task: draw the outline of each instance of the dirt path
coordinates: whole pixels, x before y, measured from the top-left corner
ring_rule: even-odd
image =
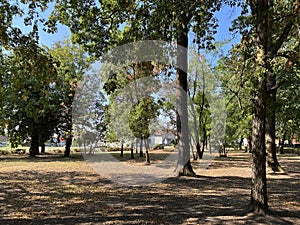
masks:
[[[300,192],[299,188],[300,172],[300,157],[280,157],[280,161],[288,174],[268,175],[269,204],[273,213],[267,216],[250,214],[247,213],[247,206],[249,201],[251,177],[250,154],[239,152],[229,152],[229,158],[216,158],[206,170],[199,168],[199,163],[193,163],[200,178],[170,178],[161,183],[139,187],[127,187],[116,184],[96,174],[80,156],[74,156],[68,160],[60,157],[46,157],[31,159],[26,156],[0,157],[0,224],[136,224],[300,224]]]

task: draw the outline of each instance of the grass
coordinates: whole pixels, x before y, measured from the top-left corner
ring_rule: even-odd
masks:
[[[197,169],[197,161],[192,161],[199,178],[188,178],[180,177],[167,179],[160,183],[154,183],[148,186],[138,186],[134,187],[124,186],[112,182],[100,174],[95,173],[80,153],[73,153],[70,158],[65,158],[49,149],[49,153],[35,158],[16,154],[0,156],[0,224],[117,224],[268,224],[300,224],[300,195],[299,190],[300,172],[300,158],[292,156],[280,158],[280,162],[287,171],[285,175],[268,175],[269,204],[273,214],[267,216],[248,214],[247,209],[250,193],[251,175],[250,154],[237,151],[228,152],[228,157],[221,160],[217,157],[206,170]],[[150,153],[155,163],[155,157],[161,157],[170,152],[153,152]],[[127,151],[123,158],[128,159],[129,153]],[[113,153],[118,157],[119,153]]]

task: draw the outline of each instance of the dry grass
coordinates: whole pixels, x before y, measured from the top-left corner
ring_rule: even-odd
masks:
[[[278,175],[270,174],[268,180],[269,202],[272,214],[267,216],[252,214],[248,214],[247,209],[250,193],[251,174],[250,161],[250,154],[239,152],[229,152],[228,158],[216,158],[207,169],[201,170],[198,162],[193,162],[197,172],[200,176],[196,178],[169,178],[163,182],[147,186],[129,187],[118,185],[95,173],[91,168],[82,158],[80,154],[73,154],[71,158],[63,158],[59,155],[46,155],[35,158],[30,158],[26,155],[6,155],[0,157],[0,224],[137,224],[300,224],[300,194],[299,189],[300,169],[300,158],[296,156],[279,158],[287,173]]]

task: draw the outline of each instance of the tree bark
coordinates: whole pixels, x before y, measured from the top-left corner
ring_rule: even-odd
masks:
[[[124,145],[122,141],[120,153],[120,157],[123,157],[124,153]]]
[[[39,137],[38,133],[34,131],[31,137],[31,143],[29,153],[30,151],[30,156],[34,156],[33,157],[39,154]]]
[[[72,142],[72,137],[70,136],[71,137],[67,137],[66,140],[66,144],[65,148],[64,157],[70,157],[70,154]]]
[[[204,154],[205,146],[207,147],[207,134],[205,122],[203,124],[203,135],[202,148],[201,153],[199,157],[201,158],[199,159],[202,159]]]
[[[267,162],[267,166],[274,172],[282,172],[283,170],[278,161],[276,153],[276,145],[275,141],[276,137],[276,129],[275,125],[276,111],[276,92],[278,92],[274,88],[276,85],[276,77],[272,70],[269,70],[267,74],[267,109],[268,109],[266,113],[266,140]]]
[[[268,209],[267,189],[266,176],[266,162],[265,129],[265,105],[264,86],[263,81],[259,81],[262,83],[260,88],[262,92],[258,94],[254,100],[254,108],[252,136],[252,156],[253,160],[252,165],[252,184],[251,189],[250,210],[257,212],[264,211],[262,212],[267,213]]]
[[[190,176],[194,176],[196,175],[192,167],[190,159],[190,153],[189,132],[188,121],[187,98],[187,93],[188,87],[187,76],[188,66],[187,61],[188,57],[187,53],[188,41],[188,22],[186,17],[182,21],[183,28],[179,29],[177,35],[177,61],[176,76],[177,88],[176,93],[177,115],[177,131],[179,139],[179,145],[178,143],[179,153],[179,165],[180,167],[178,175]]]
[[[266,117],[266,141],[267,161],[267,166],[274,172],[280,172],[284,171],[282,167],[280,165],[277,158],[276,150],[276,146],[275,139],[276,139],[275,134],[275,112],[272,112],[272,115]]]
[[[148,138],[145,138],[144,140],[145,144],[146,154],[146,163],[149,164],[150,164],[150,157],[149,153],[150,147],[149,146],[149,142]]]
[[[45,152],[45,144],[44,142],[41,146],[41,153],[44,154]]]
[[[220,153],[219,151],[220,155],[219,153],[220,157],[227,157],[226,148],[226,142],[225,142],[223,143],[222,144],[220,148]]]
[[[136,154],[138,154],[138,146],[139,140],[140,139],[136,138],[135,145]]]
[[[131,143],[131,157],[133,160],[134,156],[134,145],[135,144]]]
[[[239,144],[239,150],[242,150],[243,141],[243,137],[241,136]],[[247,152],[247,148],[246,147],[245,152]]]
[[[280,154],[284,154],[284,143],[286,138],[287,132],[288,131],[284,131],[284,132],[281,142],[280,140],[280,145],[279,150]]]
[[[140,157],[143,157],[143,137],[141,137],[140,142]]]
[[[197,157],[200,159],[204,158],[203,157],[203,152],[201,151],[201,147],[199,141],[197,141],[196,145]]]
[[[247,148],[249,151],[249,153],[252,153],[252,140],[251,136],[248,136],[247,139]]]

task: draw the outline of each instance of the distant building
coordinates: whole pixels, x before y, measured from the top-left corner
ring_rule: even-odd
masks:
[[[176,140],[176,136],[172,133],[167,131],[160,130],[155,132],[150,136],[150,146],[157,145],[157,144],[161,144],[167,146],[172,144],[172,142]]]

